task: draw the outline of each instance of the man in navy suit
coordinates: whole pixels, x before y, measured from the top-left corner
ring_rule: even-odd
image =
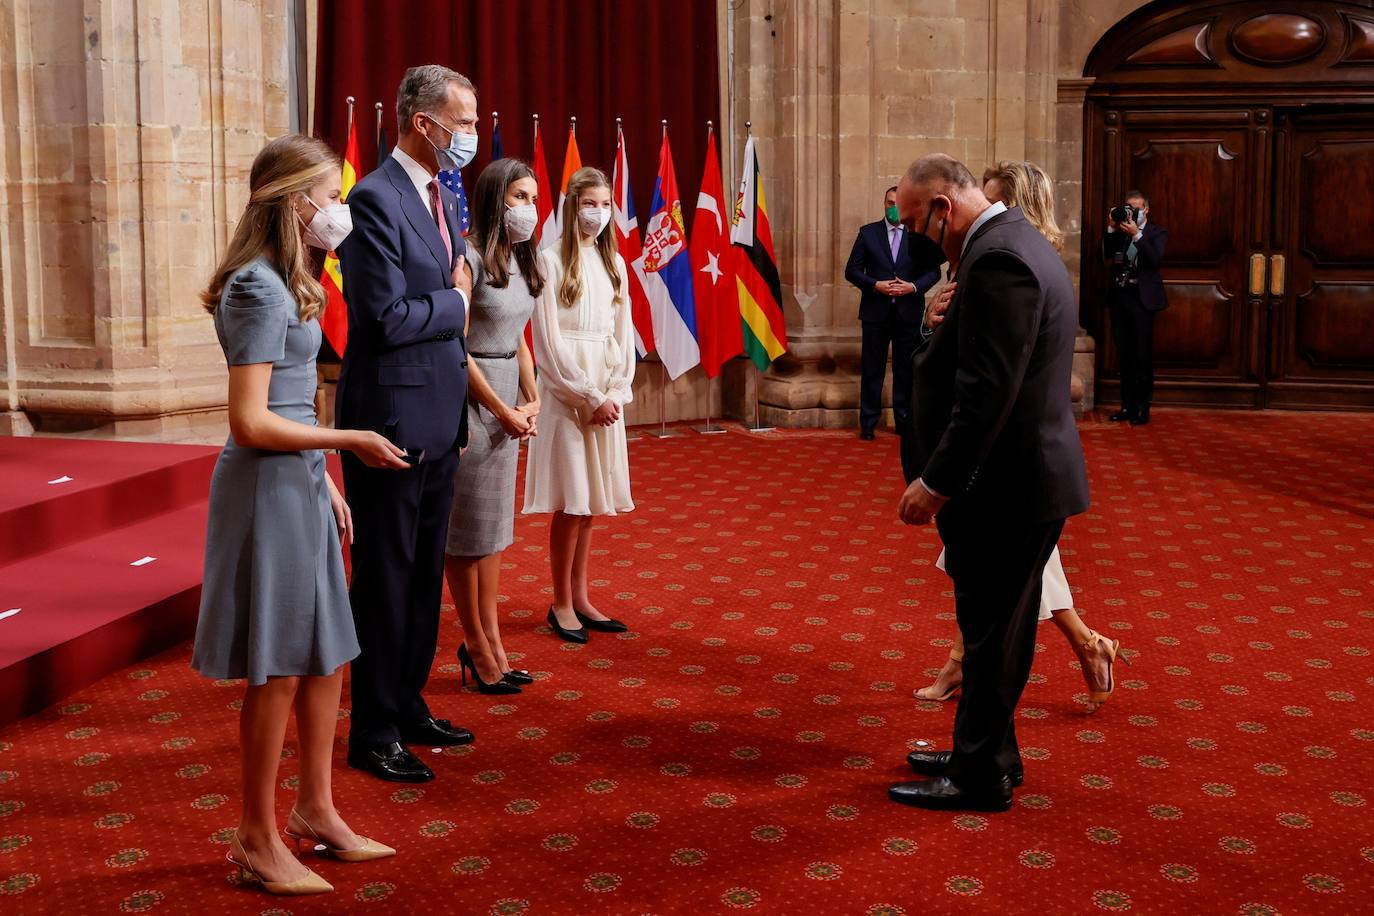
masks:
[[[339,376],[337,422],[340,427],[375,430],[405,449],[412,469],[388,474],[369,468],[348,452],[342,455],[346,493],[355,521],[350,598],[362,654],[352,662],[349,764],[391,781],[424,782],[435,774],[403,745],[452,746],[472,742],[472,733],[432,715],[422,695],[436,651],[443,577],[443,552],[460,450],[466,443],[467,360],[465,334],[471,285],[455,196],[436,179],[437,172],[466,164],[476,146],[477,107],[473,83],[451,69],[429,64],[408,70],[400,85],[396,105],[399,140],[391,156],[351,190],[348,200],[355,229],[338,250],[349,317],[349,337]]]
[[[861,363],[860,438],[871,441],[882,412],[882,392],[890,347],[893,354],[893,408],[895,428],[901,433],[906,430],[911,386],[911,360],[919,342],[925,293],[938,282],[944,257],[939,248],[923,236],[905,231],[898,220],[895,185],[885,192],[885,219],[861,226],[845,269],[845,278],[862,292],[859,313],[863,331]]]

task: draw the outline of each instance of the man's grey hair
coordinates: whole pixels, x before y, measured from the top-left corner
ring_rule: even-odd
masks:
[[[905,174],[905,178],[914,185],[920,187],[934,185],[942,188],[951,187],[961,189],[970,189],[982,187],[976,181],[968,168],[961,162],[945,154],[932,154],[920,158],[913,162]]]
[[[435,64],[411,67],[405,73],[398,89],[396,104],[396,113],[399,137],[410,134],[412,117],[418,113],[432,113],[448,103],[450,84],[456,84],[461,88],[476,92],[474,85],[468,78],[449,68]]]

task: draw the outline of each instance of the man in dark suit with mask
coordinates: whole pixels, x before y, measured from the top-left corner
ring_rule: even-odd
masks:
[[[455,196],[437,180],[437,172],[466,165],[476,148],[476,96],[470,80],[447,68],[431,64],[406,71],[396,102],[399,138],[391,157],[355,185],[348,198],[355,229],[338,250],[349,317],[349,335],[338,384],[338,426],[375,430],[405,449],[412,469],[388,474],[368,468],[348,452],[342,456],[346,495],[356,522],[350,595],[361,653],[352,663],[349,764],[390,781],[423,782],[435,777],[431,769],[403,745],[452,746],[472,742],[472,733],[432,715],[422,695],[436,651],[443,577],[443,552],[460,450],[466,443],[467,358],[464,339],[471,286]]]
[[[915,358],[912,431],[903,439],[903,469],[909,484],[899,503],[899,516],[908,524],[936,523],[946,549],[946,568],[954,583],[957,620],[965,643],[962,693],[956,714],[952,751],[909,754],[911,768],[930,779],[892,785],[889,797],[900,803],[931,809],[1007,810],[1024,774],[1012,722],[1033,661],[1043,569],[1068,516],[1084,511],[1089,504],[1086,472],[1069,396],[1077,310],[1071,282],[1060,256],[1018,210],[989,202],[967,167],[947,156],[933,155],[915,161],[899,185],[898,204],[903,224],[936,240],[951,263],[958,263],[957,289],[943,319]]]
[[[1133,425],[1149,424],[1153,391],[1153,326],[1155,315],[1168,307],[1167,295],[1160,272],[1169,233],[1148,218],[1150,206],[1148,196],[1133,189],[1126,194],[1126,206],[1111,210],[1103,243],[1103,256],[1110,270],[1107,299],[1120,374],[1121,410],[1109,416],[1112,422],[1128,421]]]
[[[897,219],[896,186],[887,189],[884,200],[885,219],[861,226],[845,268],[845,278],[861,291],[859,315],[862,326],[860,409],[860,438],[871,441],[882,412],[882,391],[887,369],[888,350],[892,349],[892,402],[895,428],[903,433],[907,426],[912,357],[919,341],[925,294],[939,279],[943,255],[928,239],[905,231]]]

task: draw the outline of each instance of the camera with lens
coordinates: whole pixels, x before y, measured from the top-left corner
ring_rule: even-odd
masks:
[[[1142,213],[1141,209],[1133,207],[1129,205],[1121,205],[1113,208],[1110,212],[1110,218],[1118,225],[1127,221],[1139,224]]]

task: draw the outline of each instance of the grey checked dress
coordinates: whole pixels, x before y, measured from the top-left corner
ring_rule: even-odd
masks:
[[[218,459],[211,480],[202,595],[191,666],[210,678],[246,678],[251,685],[261,685],[271,676],[327,675],[359,654],[338,536],[325,479],[325,460],[322,451],[274,452],[239,446],[230,436]],[[274,268],[261,257],[240,270],[226,285],[213,321],[229,365],[273,363],[267,405],[273,413],[296,422],[315,426],[316,355],[322,338],[318,322],[299,320],[297,303]]]
[[[458,467],[446,551],[450,556],[483,557],[503,550],[512,543],[516,477],[520,443],[505,432],[496,416],[470,398],[468,408],[469,445]],[[508,405],[516,405],[519,392],[519,368],[516,356],[504,357],[516,352],[535,303],[512,255],[509,265],[509,278],[505,288],[491,288],[479,254],[471,244],[466,254],[473,273],[473,293],[467,343],[469,358],[476,361],[495,393]]]

